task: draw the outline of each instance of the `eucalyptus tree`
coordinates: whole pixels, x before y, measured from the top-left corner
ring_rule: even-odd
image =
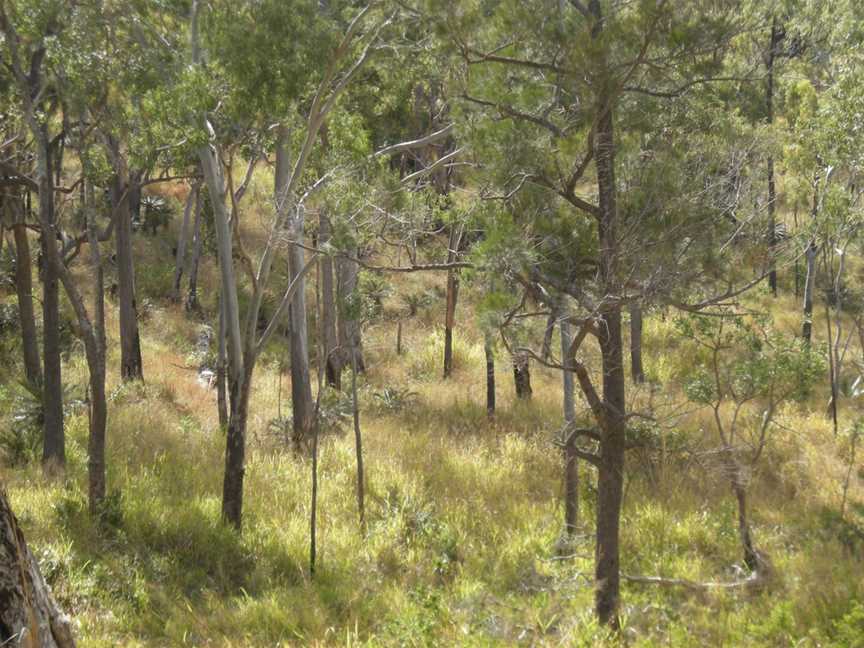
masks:
[[[264,345],[270,340],[283,317],[291,310],[292,336],[299,337],[305,331],[297,329],[306,311],[298,296],[313,261],[304,261],[302,240],[306,203],[309,192],[307,166],[323,127],[339,98],[371,55],[387,17],[368,5],[356,11],[340,6],[321,7],[315,2],[296,3],[289,12],[282,2],[216,3],[204,15],[199,2],[194,2],[191,18],[191,58],[190,85],[207,88],[207,84],[221,79],[228,94],[207,105],[214,93],[204,97],[196,127],[189,134],[195,141],[202,170],[213,207],[220,273],[221,299],[227,342],[229,412],[222,514],[225,521],[240,529],[242,513],[246,425],[254,365]],[[242,107],[259,119],[263,130],[275,123],[277,167],[272,219],[268,225],[267,241],[255,267],[239,245],[226,202],[230,179],[221,162],[221,141],[218,128],[227,122],[225,113],[218,113],[219,106]],[[271,289],[273,263],[287,246],[291,278],[263,332],[259,334],[258,322],[266,292]],[[237,252],[253,289],[244,318],[240,311],[238,278],[234,258]],[[310,392],[294,402],[294,415],[298,425],[309,425],[312,412],[303,410],[304,403],[311,405],[311,387]],[[292,349],[292,357],[304,362],[308,377],[307,340],[300,340]],[[289,157],[291,144],[297,145],[292,161]]]
[[[712,85],[723,85],[725,51],[738,31],[733,2],[680,3],[554,2],[531,2],[433,4],[442,18],[442,28],[461,53],[462,107],[476,158],[484,162],[480,182],[491,188],[487,197],[500,203],[488,225],[501,231],[498,252],[521,285],[549,293],[552,303],[557,295],[571,295],[578,310],[567,319],[576,328],[565,358],[554,365],[573,371],[594,423],[581,433],[598,448],[597,454],[578,447],[574,453],[598,467],[596,571],[596,611],[602,623],[616,624],[619,601],[619,535],[628,423],[633,413],[627,407],[621,311],[632,301],[672,303],[688,309],[700,309],[746,287],[729,283],[715,295],[702,294],[693,303],[691,287],[714,278],[719,255],[737,253],[732,245],[722,245],[731,226],[721,199],[728,198],[726,167],[732,146],[742,145],[739,136],[725,146],[718,136],[737,132],[739,125]],[[621,193],[619,174],[623,155],[630,151],[654,169],[648,200],[636,204]],[[603,382],[599,390],[586,363],[576,354],[587,338],[597,341]],[[640,146],[640,135],[652,138],[649,146]],[[698,136],[710,149],[693,146]]]

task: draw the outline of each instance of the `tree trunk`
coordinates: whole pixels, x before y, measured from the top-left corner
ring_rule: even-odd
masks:
[[[355,447],[357,470],[357,497],[359,518],[361,533],[365,534],[366,530],[365,511],[365,476],[363,458],[362,439],[359,416],[359,409],[357,391],[357,373],[358,369],[357,360],[357,356],[353,349],[351,350],[352,366],[352,396],[353,418],[355,437]]]
[[[190,225],[192,208],[197,202],[197,195],[200,188],[200,182],[196,181],[191,188],[185,204],[182,223],[178,235],[178,239],[175,258],[175,266],[173,282],[173,292],[172,297],[175,302],[179,302],[181,298],[181,283],[186,261],[186,247]]]
[[[15,281],[19,308],[19,314],[22,336],[22,342],[25,373],[28,383],[32,386],[39,386],[42,382],[42,373],[40,362],[37,332],[33,304],[32,271],[32,265],[29,240],[26,229],[24,209],[20,209],[12,226],[16,251]]]
[[[298,288],[290,305],[289,311],[290,331],[292,411],[294,441],[298,444],[309,440],[314,413],[314,402],[312,396],[309,362],[307,313],[305,289],[305,278],[299,275],[305,264],[303,247],[304,227],[304,208],[297,206],[289,219],[289,240],[294,241],[288,248],[288,260],[289,280],[293,282],[297,278]],[[291,171],[288,153],[288,130],[280,125],[276,147],[275,194],[278,200],[288,201],[286,194]]]
[[[443,379],[451,377],[453,365],[453,355],[452,340],[459,286],[459,278],[457,270],[450,268],[447,274],[444,351],[443,366]],[[451,228],[448,247],[448,263],[454,263],[457,258],[462,236],[462,229],[460,225],[453,224]]]
[[[777,276],[775,256],[776,252],[776,197],[774,163],[773,156],[769,154],[767,161],[768,205],[769,226],[768,237],[770,271],[769,276],[769,286],[773,296],[777,297]],[[782,39],[782,32],[778,27],[776,15],[772,19],[769,50],[766,61],[767,74],[766,83],[766,121],[769,126],[773,125],[774,117],[773,99],[774,93],[774,64],[777,51],[777,47]]]
[[[117,220],[116,231],[116,254],[118,273],[118,290],[120,333],[121,367],[121,376],[123,380],[143,380],[143,372],[135,290],[132,242],[132,223],[133,183],[130,183],[128,172],[118,144],[110,139],[115,168],[115,174],[112,180],[112,204],[115,210]]]
[[[62,612],[54,600],[46,583],[39,570],[38,564],[28,547],[16,518],[11,509],[5,492],[0,491],[0,602],[0,644],[5,645],[24,646],[30,648],[74,648],[75,644],[72,634],[70,621]]]
[[[320,260],[322,315],[321,319],[323,347],[325,362],[325,373],[327,384],[336,389],[341,389],[341,369],[338,350],[337,313],[334,274],[334,265],[332,257],[324,256]],[[319,236],[321,248],[326,248],[332,238],[331,223],[325,210],[321,209],[319,213]]]
[[[804,305],[803,309],[804,319],[802,329],[802,337],[808,345],[811,341],[812,334],[813,304],[813,296],[815,280],[817,249],[815,241],[811,241],[808,245],[806,252],[806,277],[804,287]]]
[[[486,367],[486,404],[487,414],[491,419],[494,415],[496,406],[495,377],[494,350],[491,335],[487,333],[485,337],[484,344]]]
[[[41,230],[43,301],[43,464],[48,472],[65,467],[65,438],[63,422],[63,399],[60,344],[59,279],[60,254],[57,244],[53,189],[50,169],[51,165],[49,148],[43,127],[37,142],[37,168],[39,191],[39,215]]]
[[[513,364],[515,391],[517,399],[530,399],[533,392],[531,385],[530,368],[530,359],[528,355],[523,352],[516,352],[513,356]]]
[[[565,369],[562,373],[563,401],[563,408],[564,418],[569,430],[563,452],[565,465],[564,476],[565,522],[565,533],[569,536],[575,534],[578,522],[579,501],[578,496],[578,459],[575,453],[576,445],[576,437],[569,428],[575,420],[574,380],[572,372]],[[563,316],[559,324],[561,343],[561,352],[562,364],[567,366],[569,350],[572,339],[569,322]]]
[[[223,485],[222,519],[239,531],[242,525],[243,490],[245,471],[245,445],[252,371],[250,362],[240,378],[229,385],[231,411],[228,422],[226,438],[226,464]]]
[[[598,469],[595,577],[596,581],[595,606],[600,623],[619,628],[618,613],[620,598],[619,541],[624,472],[626,420],[625,380],[620,303],[614,299],[602,308],[599,326],[603,390],[600,453]],[[619,250],[615,176],[615,147],[612,105],[614,90],[609,87],[610,81],[603,79],[597,105],[598,114],[594,145],[599,207],[598,235],[600,295],[620,295],[621,289],[618,274]],[[602,29],[599,3],[592,0],[591,5],[596,19],[595,30]],[[606,71],[605,59],[601,68]]]
[[[642,357],[642,344],[643,316],[640,304],[633,303],[630,307],[630,344],[631,366],[631,377],[634,383],[641,384],[645,382],[645,378]]]
[[[227,362],[226,339],[226,326],[224,308],[221,296],[220,295],[219,306],[219,318],[217,363],[216,370],[217,396],[217,404],[220,429],[223,431],[227,430],[229,420],[226,387],[226,374]]]
[[[190,261],[188,287],[185,308],[187,312],[197,312],[201,309],[198,301],[197,288],[198,267],[202,250],[202,234],[201,232],[202,224],[203,199],[200,190],[196,192],[195,201],[195,212],[193,228],[193,236],[192,255]]]

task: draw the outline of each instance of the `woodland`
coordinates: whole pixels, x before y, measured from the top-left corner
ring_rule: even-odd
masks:
[[[0,645],[46,648],[80,646],[864,646],[864,5],[844,0],[0,0]]]

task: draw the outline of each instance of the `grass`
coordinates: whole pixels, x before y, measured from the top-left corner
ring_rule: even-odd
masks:
[[[471,286],[463,288],[455,346],[456,369],[452,380],[441,381],[442,334],[432,315],[444,312],[441,299],[405,323],[405,355],[395,354],[395,321],[386,317],[369,328],[364,342],[369,372],[361,381],[361,415],[366,453],[368,535],[361,537],[356,511],[353,435],[335,432],[321,439],[317,569],[314,579],[307,569],[311,464],[266,432],[276,415],[291,391],[274,358],[258,365],[251,409],[244,531],[240,536],[218,523],[225,442],[216,424],[215,393],[201,387],[187,361],[197,333],[180,308],[159,297],[168,265],[164,246],[141,245],[139,266],[164,268],[146,289],[153,293],[142,333],[146,385],[119,385],[116,350],[109,357],[109,507],[106,522],[96,525],[86,511],[86,417],[81,411],[67,418],[69,465],[64,481],[46,481],[35,463],[1,471],[29,542],[63,607],[74,617],[81,646],[213,646],[350,645],[384,646],[635,645],[864,646],[862,549],[836,517],[845,462],[823,413],[825,392],[817,391],[806,405],[786,408],[751,487],[755,540],[773,559],[779,576],[766,591],[690,591],[624,584],[621,639],[608,637],[592,618],[594,474],[583,465],[580,497],[582,530],[565,561],[556,556],[562,524],[560,455],[551,438],[560,425],[560,375],[534,367],[532,402],[515,401],[508,363],[498,358],[498,412],[492,421],[486,416],[482,339],[471,314]],[[707,580],[736,579],[741,558],[735,531],[735,509],[725,481],[707,452],[716,445],[706,413],[691,411],[660,430],[652,445],[630,454],[622,528],[623,572]],[[674,339],[670,321],[649,313],[644,341],[647,372],[658,384],[631,392],[634,407],[683,401],[678,382],[694,357]],[[417,394],[400,407],[380,408],[374,394],[394,385]],[[64,368],[67,383],[84,384],[86,367],[75,355]],[[794,300],[783,297],[777,325],[795,327]],[[410,277],[412,291],[429,290],[436,277]],[[864,483],[857,474],[849,499],[864,502]],[[394,294],[385,302],[385,314],[402,308]],[[202,267],[202,283],[214,280],[210,259]],[[116,335],[116,312],[109,308],[109,330]],[[855,405],[844,402],[846,421],[856,414]],[[202,290],[208,310],[212,291]]]

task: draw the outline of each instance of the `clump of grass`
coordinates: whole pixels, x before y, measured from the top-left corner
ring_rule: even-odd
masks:
[[[418,380],[428,381],[439,376],[443,370],[444,338],[443,329],[429,334],[422,342],[416,343],[409,359],[408,371],[410,376]],[[458,329],[453,331],[453,373],[475,370],[481,366],[485,358],[482,346],[471,341]]]

